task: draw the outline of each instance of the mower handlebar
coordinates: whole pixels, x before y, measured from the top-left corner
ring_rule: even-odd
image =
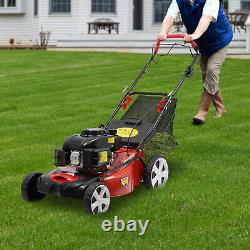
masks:
[[[183,34],[170,34],[167,36],[167,40],[169,38],[179,39],[177,38],[183,38],[187,35]],[[162,41],[164,40],[157,39],[156,45],[153,52],[155,53],[153,54],[157,54],[160,48],[161,42]],[[198,47],[196,42],[192,41],[191,46],[192,44],[193,49],[196,51],[198,51]]]

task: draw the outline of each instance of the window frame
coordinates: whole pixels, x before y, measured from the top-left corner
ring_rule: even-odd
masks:
[[[91,0],[91,14],[94,15],[104,14],[115,15],[117,14],[117,0],[113,0],[114,2],[114,11],[110,12],[100,11],[93,11],[93,2],[94,0]],[[100,1],[104,1],[106,0],[102,0]],[[96,0],[97,1],[99,0]]]
[[[246,9],[250,10],[250,0],[241,0],[240,5],[241,3],[241,9]],[[243,8],[243,4],[247,4],[248,6],[248,8]]]
[[[71,15],[72,9],[72,0],[64,0],[66,1],[70,1],[70,5],[68,6],[70,6],[70,10],[69,11],[61,12],[53,12],[52,9],[52,1],[54,0],[50,0],[48,1],[49,5],[49,15],[51,16],[58,15],[63,16],[67,16]]]
[[[163,20],[161,21],[156,21],[156,1],[158,0],[153,0],[153,24],[157,24],[155,25],[161,24]],[[172,1],[170,0],[166,0],[169,2],[169,6],[167,7],[169,7]],[[167,9],[165,14],[166,16],[167,11]]]

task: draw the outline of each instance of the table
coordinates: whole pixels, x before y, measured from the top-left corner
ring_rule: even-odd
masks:
[[[109,35],[112,31],[113,30],[115,30],[118,35],[119,31],[119,24],[118,22],[114,22],[111,18],[100,18],[88,23],[88,34],[90,34],[92,30],[94,30],[96,34],[100,31],[98,30],[104,30],[108,31]]]
[[[174,24],[173,24],[176,30],[175,29],[175,33],[183,33],[182,30],[182,29],[184,25],[180,14],[178,14],[178,15],[174,21]]]
[[[250,11],[248,10],[237,10],[235,11],[227,14],[230,23],[233,27],[234,33],[236,30],[237,29],[239,33],[241,28],[242,29],[246,32],[246,26],[245,24],[250,13]]]

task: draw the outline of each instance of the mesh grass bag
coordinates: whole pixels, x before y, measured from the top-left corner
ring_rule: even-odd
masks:
[[[144,157],[145,162],[148,162],[150,158],[151,158],[156,155],[160,155],[165,156],[176,148],[177,144],[176,140],[175,140],[174,136],[168,134],[163,132],[164,133],[156,133],[152,139],[150,141],[145,144],[144,149],[145,156]]]

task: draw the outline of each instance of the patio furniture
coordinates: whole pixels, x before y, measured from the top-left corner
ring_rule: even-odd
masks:
[[[114,22],[111,18],[99,18],[93,21],[88,23],[88,34],[90,34],[93,29],[96,35],[99,31],[99,30],[103,30],[108,31],[109,34],[111,34],[112,30],[115,30],[118,35],[119,31],[119,24],[118,22]]]
[[[241,10],[237,10],[233,12],[227,14],[229,21],[233,28],[233,29],[235,33],[236,29],[237,29],[239,33],[241,28],[242,29],[246,32],[246,26],[245,24],[250,13],[250,10],[247,10],[243,9]]]
[[[178,14],[178,15],[174,21],[175,32],[173,33],[182,33],[182,29],[184,25],[180,14]]]

